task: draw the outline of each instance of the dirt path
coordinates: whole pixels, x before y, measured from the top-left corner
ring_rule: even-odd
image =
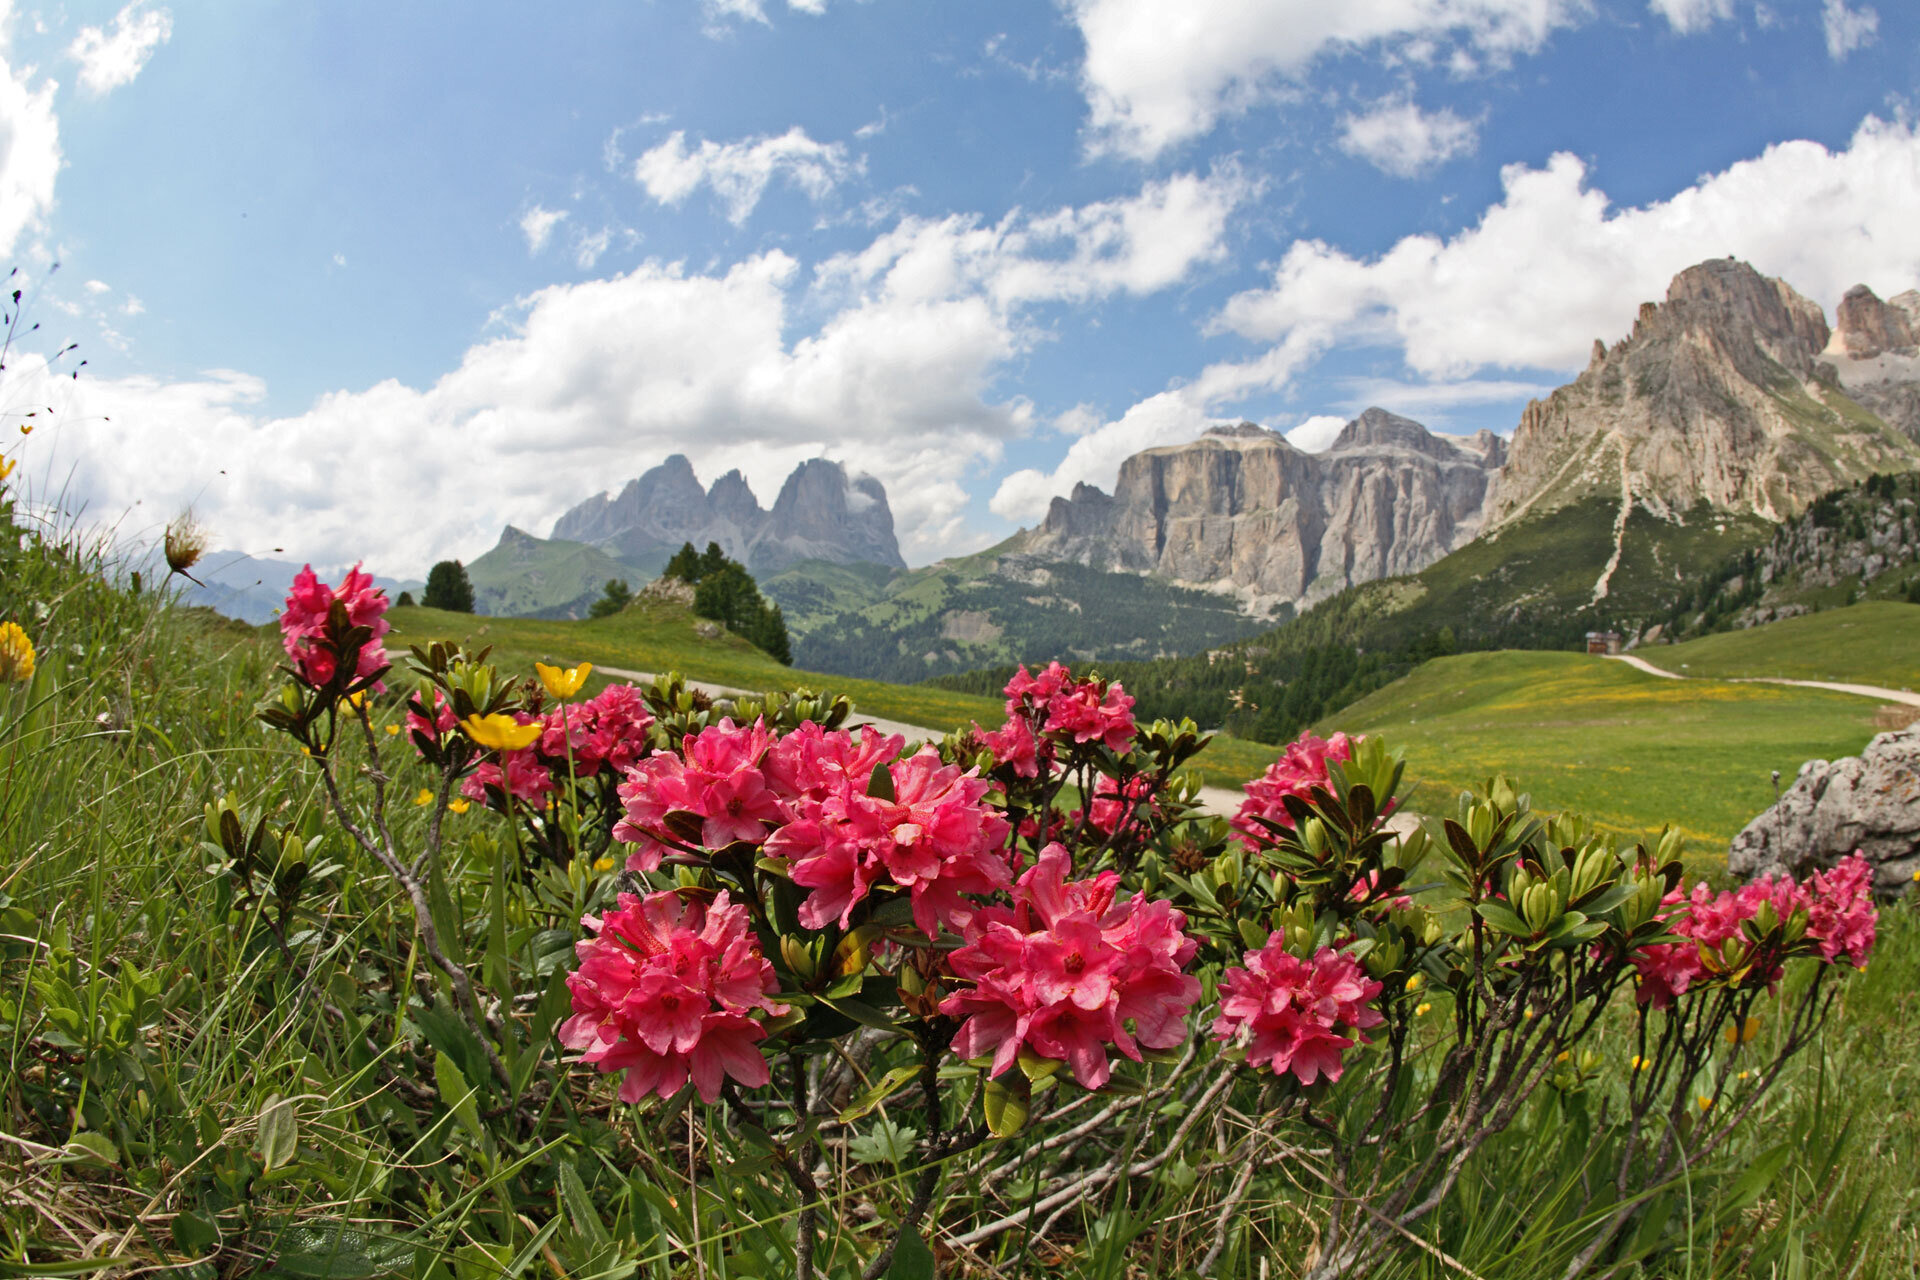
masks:
[[[1733,682],[1774,684],[1813,688],[1856,695],[1920,708],[1920,693],[1863,684],[1763,677],[1708,677]],[[1667,679],[1685,679],[1690,677],[1657,667],[1636,655],[1623,653],[1606,655],[1609,659],[1625,663],[1649,675]]]

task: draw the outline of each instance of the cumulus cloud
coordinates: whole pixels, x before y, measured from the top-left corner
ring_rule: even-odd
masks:
[[[1614,339],[1626,330],[1640,300],[1660,298],[1673,274],[1708,257],[1739,256],[1831,307],[1851,284],[1867,279],[1904,289],[1920,282],[1920,223],[1908,211],[1920,205],[1920,138],[1913,125],[1868,117],[1840,152],[1806,140],[1779,143],[1664,200],[1636,208],[1614,208],[1605,193],[1588,185],[1583,160],[1563,152],[1538,169],[1515,164],[1503,170],[1504,198],[1456,236],[1410,235],[1374,259],[1355,257],[1319,240],[1295,242],[1267,286],[1232,297],[1218,317],[1217,327],[1267,342],[1306,332],[1400,347],[1411,370],[1428,378],[1462,377],[1487,367],[1575,370],[1586,365],[1594,337]]]
[[[1347,419],[1332,415],[1314,415],[1284,433],[1287,441],[1295,447],[1309,453],[1320,453],[1329,448],[1346,424]]]
[[[1649,0],[1649,10],[1664,18],[1677,33],[1690,34],[1705,30],[1717,21],[1731,18],[1733,14],[1732,0]]]
[[[67,49],[68,56],[80,64],[79,84],[96,98],[134,81],[160,45],[168,41],[172,32],[172,14],[164,7],[147,8],[143,0],[136,0],[118,11],[110,30],[97,26],[83,27]]]
[[[1352,409],[1376,402],[1414,414],[1529,397],[1545,388],[1538,382],[1476,378],[1484,369],[1517,368],[1575,372],[1588,362],[1594,337],[1616,338],[1628,329],[1640,301],[1662,297],[1673,274],[1701,260],[1735,254],[1831,307],[1852,284],[1871,279],[1883,294],[1920,285],[1920,223],[1906,212],[1920,205],[1920,136],[1913,125],[1868,117],[1842,152],[1804,141],[1778,144],[1661,202],[1621,210],[1587,184],[1583,161],[1562,153],[1539,170],[1516,164],[1503,171],[1505,198],[1454,237],[1408,236],[1376,258],[1358,258],[1320,241],[1296,241],[1266,287],[1230,298],[1212,328],[1273,345],[1251,358],[1210,364],[1200,376],[1142,400],[1113,421],[1082,431],[1054,470],[1025,469],[1006,477],[989,505],[1009,521],[1033,521],[1079,481],[1110,489],[1122,460],[1144,448],[1190,441],[1250,395],[1283,389],[1301,369],[1337,342],[1398,347],[1415,381],[1357,384]]]
[[[1196,378],[1137,402],[1118,418],[1080,434],[1054,470],[1024,469],[1005,476],[990,502],[990,510],[1010,521],[1028,523],[1043,516],[1052,498],[1070,493],[1075,485],[1085,482],[1111,491],[1122,461],[1141,450],[1191,441],[1210,427],[1232,419],[1222,416],[1222,409],[1254,393],[1281,388],[1326,346],[1326,335],[1303,326],[1262,354],[1246,361],[1228,361],[1210,365]]]
[[[702,186],[708,186],[726,207],[728,220],[737,226],[744,223],[776,176],[818,201],[859,168],[841,143],[817,143],[797,125],[784,134],[763,136],[725,144],[704,140],[690,149],[684,131],[675,131],[667,140],[639,156],[632,174],[654,200],[667,205],[678,205]]]
[[[1341,127],[1340,146],[1344,151],[1368,161],[1389,175],[1404,178],[1420,177],[1456,156],[1471,154],[1477,144],[1477,124],[1448,110],[1425,112],[1410,100],[1384,100],[1362,114],[1344,116]]]
[[[16,71],[5,56],[6,12],[0,5],[0,257],[11,257],[26,230],[39,227],[53,204],[56,180],[62,161],[58,121],[53,105],[58,83],[47,79],[31,85],[32,68]]]
[[[1833,60],[1841,61],[1852,51],[1871,43],[1875,39],[1878,28],[1878,15],[1876,10],[1864,6],[1858,10],[1849,10],[1843,0],[1825,0],[1822,14],[1823,26],[1828,53]]]
[[[545,248],[555,227],[569,216],[566,210],[550,210],[536,204],[521,217],[519,226],[526,240],[530,254],[537,255]]]
[[[1169,178],[1131,199],[988,222],[964,217],[907,222],[811,271],[776,250],[703,274],[657,260],[610,279],[555,285],[522,300],[505,335],[470,348],[459,367],[423,389],[389,381],[365,390],[332,392],[295,416],[270,415],[259,380],[223,373],[172,385],[138,377],[47,386],[65,427],[33,438],[59,474],[72,470],[93,513],[117,513],[142,500],[165,511],[192,502],[231,546],[280,546],[321,563],[370,557],[386,572],[417,573],[442,555],[476,555],[509,523],[543,531],[564,507],[682,451],[707,478],[739,465],[760,494],[772,494],[797,462],[824,454],[883,479],[907,556],[918,561],[980,545],[965,523],[967,471],[999,462],[1006,440],[1034,429],[1029,405],[994,395],[994,379],[1032,340],[1030,314],[1038,306],[1162,288],[1215,257],[1236,178]],[[377,467],[357,466],[344,452],[372,434],[411,441]]]
[[[1588,10],[1585,0],[1234,0],[1186,0],[1174,6],[1159,0],[1067,0],[1067,8],[1087,44],[1082,76],[1093,146],[1145,158],[1210,130],[1216,122],[1281,93],[1323,56],[1358,50],[1412,50],[1434,59],[1444,44],[1452,47],[1451,63],[1464,72],[1538,49],[1555,29],[1578,21]]]

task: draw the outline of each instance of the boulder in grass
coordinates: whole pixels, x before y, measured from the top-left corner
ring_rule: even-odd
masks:
[[[1875,892],[1887,897],[1906,892],[1920,870],[1920,725],[1876,735],[1859,757],[1808,761],[1776,803],[1753,820],[1731,843],[1728,871],[1747,880],[1774,873],[1798,877],[1829,868],[1858,849],[1875,867]]]

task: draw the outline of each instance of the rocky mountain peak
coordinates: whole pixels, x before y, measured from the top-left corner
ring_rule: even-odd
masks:
[[[817,558],[841,563],[870,562],[903,568],[883,485],[870,476],[850,480],[840,464],[824,459],[804,461],[786,480],[771,512],[762,509],[742,472],[733,469],[703,489],[688,458],[676,453],[627,484],[616,498],[600,493],[564,513],[553,527],[552,538],[596,545],[640,570],[654,573],[683,542],[702,547],[713,541],[756,573],[770,573],[802,559]]]
[[[1332,453],[1369,449],[1400,449],[1436,458],[1450,458],[1458,454],[1460,446],[1432,433],[1420,423],[1378,407],[1370,407],[1344,427],[1327,452]]]
[[[1032,556],[1160,575],[1184,582],[1231,590],[1257,602],[1312,602],[1358,581],[1421,569],[1472,536],[1491,472],[1503,455],[1490,435],[1476,445],[1435,436],[1418,423],[1375,407],[1348,424],[1333,447],[1319,456],[1296,449],[1280,434],[1249,423],[1214,428],[1189,443],[1149,449],[1124,461],[1113,496],[1081,483],[1068,498],[1055,498],[1042,525],[1024,537],[1023,551]]]
[[[1831,335],[1820,307],[1788,286],[1730,258],[1690,266],[1673,278],[1664,304],[1643,303],[1631,334],[1567,385],[1526,407],[1487,508],[1488,528],[1597,495],[1679,519],[1702,501],[1716,510],[1781,519],[1830,489],[1871,471],[1904,470],[1920,463],[1920,449],[1855,402],[1835,383],[1833,366],[1822,359]]]
[[[1872,359],[1885,353],[1913,355],[1920,346],[1920,290],[1910,290],[1885,303],[1868,286],[1860,284],[1847,291],[1836,310],[1836,324],[1829,352],[1853,359]]]

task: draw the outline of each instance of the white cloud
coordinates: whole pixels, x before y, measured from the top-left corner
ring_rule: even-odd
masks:
[[[708,34],[716,37],[727,34],[730,20],[750,21],[763,25],[771,25],[762,0],[702,0],[702,7],[708,21]],[[826,0],[787,0],[787,8],[814,16],[824,15],[826,9]]]
[[[1528,396],[1537,385],[1526,381],[1461,381],[1489,368],[1536,368],[1574,372],[1588,364],[1593,338],[1615,339],[1629,329],[1639,301],[1663,297],[1672,275],[1699,261],[1733,253],[1831,307],[1851,284],[1870,279],[1883,294],[1920,285],[1920,223],[1907,212],[1920,206],[1920,137],[1915,126],[1867,118],[1843,152],[1808,142],[1780,143],[1659,203],[1619,211],[1587,183],[1579,158],[1556,154],[1542,170],[1510,165],[1503,173],[1506,197],[1453,239],[1410,235],[1375,259],[1358,259],[1320,241],[1297,241],[1277,268],[1272,285],[1229,299],[1214,327],[1273,344],[1254,358],[1211,364],[1197,378],[1146,398],[1112,421],[1079,435],[1053,471],[1023,470],[1006,477],[989,505],[1008,520],[1031,521],[1044,514],[1048,501],[1082,481],[1110,489],[1122,460],[1141,449],[1191,440],[1248,395],[1278,390],[1336,341],[1396,345],[1421,382],[1361,386],[1367,400],[1414,412]]]
[[[1733,0],[1649,0],[1649,10],[1665,18],[1677,33],[1690,34],[1705,30],[1717,21],[1731,18],[1733,14]]]
[[[120,513],[139,501],[166,511],[190,503],[240,549],[279,546],[323,564],[366,557],[387,572],[416,573],[443,555],[473,555],[492,544],[504,522],[542,531],[562,509],[678,451],[708,478],[739,465],[761,495],[771,495],[797,462],[823,453],[883,479],[906,555],[917,562],[983,544],[965,522],[967,471],[999,462],[1006,440],[1034,429],[1031,406],[993,394],[994,379],[1031,341],[1030,308],[1163,288],[1215,255],[1238,180],[1221,177],[1151,183],[1136,198],[986,224],[964,217],[901,224],[861,251],[835,256],[809,273],[784,252],[766,252],[709,274],[654,260],[615,278],[550,286],[510,313],[511,333],[469,349],[458,368],[421,390],[393,382],[325,395],[304,413],[278,418],[263,411],[264,385],[231,373],[171,385],[137,377],[49,386],[66,426],[44,438],[60,475],[71,471],[91,512]],[[351,451],[372,425],[412,446],[375,467],[356,465]]]
[[[1452,65],[1468,70],[1540,48],[1555,28],[1577,22],[1587,12],[1587,0],[1180,0],[1065,0],[1087,46],[1082,78],[1094,146],[1146,158],[1208,131],[1218,121],[1286,91],[1321,57],[1351,51],[1402,50],[1413,44],[1435,57],[1444,41],[1453,44]]]
[[[1347,114],[1342,120],[1340,146],[1345,151],[1366,160],[1390,175],[1403,178],[1418,178],[1458,155],[1471,154],[1477,144],[1477,124],[1448,110],[1424,112],[1412,101],[1387,99],[1360,115]]]
[[[642,154],[633,167],[634,177],[658,203],[676,206],[704,184],[726,205],[728,219],[736,226],[744,223],[773,179],[778,175],[816,201],[828,195],[834,187],[861,167],[849,158],[844,144],[816,142],[797,126],[782,135],[770,135],[724,144],[702,139],[697,148],[689,149],[684,131],[675,131],[666,141]]]
[[[1329,448],[1345,426],[1348,419],[1332,415],[1314,415],[1284,433],[1287,441],[1295,447],[1309,453],[1320,453]]]
[[[1840,62],[1852,51],[1871,43],[1876,37],[1879,21],[1877,11],[1865,6],[1858,10],[1849,10],[1843,0],[1824,0],[1822,17],[1827,49],[1831,58]]]
[[[574,251],[576,264],[583,270],[591,270],[610,245],[612,237],[612,228],[603,227],[593,232],[582,232],[575,238]]]
[[[1028,468],[1006,476],[988,505],[995,513],[1013,522],[1032,522],[1043,516],[1052,497],[1069,493],[1081,481],[1111,491],[1122,461],[1143,449],[1190,441],[1223,420],[1218,410],[1253,393],[1283,387],[1301,367],[1325,348],[1325,336],[1302,326],[1266,353],[1249,360],[1210,365],[1194,380],[1170,388],[1133,405],[1120,418],[1081,434],[1051,473]]]
[[[1482,378],[1461,381],[1415,382],[1376,378],[1350,379],[1343,385],[1347,396],[1340,406],[1356,414],[1373,405],[1413,418],[1430,427],[1446,423],[1454,410],[1465,407],[1502,404],[1544,397],[1552,392],[1558,384],[1525,381]]]
[[[1587,185],[1585,164],[1574,155],[1555,154],[1541,170],[1513,164],[1502,172],[1506,197],[1451,240],[1427,234],[1405,237],[1377,258],[1359,259],[1321,241],[1297,241],[1279,264],[1270,287],[1244,292],[1227,302],[1217,326],[1258,340],[1277,341],[1300,331],[1399,346],[1410,369],[1427,378],[1457,378],[1487,367],[1575,370],[1586,366],[1595,337],[1610,341],[1626,332],[1639,301],[1662,297],[1673,274],[1708,257],[1739,256],[1831,307],[1851,284],[1867,279],[1897,291],[1920,282],[1920,167],[1920,138],[1913,125],[1866,118],[1845,150],[1835,152],[1809,140],[1779,143],[1662,201],[1636,208],[1613,209],[1605,193]]]
[[[83,287],[91,294],[98,295],[110,292],[112,287],[102,281],[96,280],[87,280]]]
[[[172,15],[165,7],[147,8],[143,0],[136,0],[118,11],[110,32],[100,27],[83,27],[66,51],[69,57],[80,63],[79,83],[90,94],[98,97],[134,81],[159,46],[169,40],[172,32]]]
[[[550,210],[536,204],[521,216],[519,226],[526,240],[530,255],[537,255],[544,249],[555,227],[569,216],[566,210]]]
[[[6,38],[11,19],[4,4],[0,4],[0,258],[10,258],[27,229],[40,227],[53,202],[56,179],[62,163],[58,121],[53,105],[58,83],[43,79],[37,86],[29,83],[34,68],[16,71],[6,58]]]

